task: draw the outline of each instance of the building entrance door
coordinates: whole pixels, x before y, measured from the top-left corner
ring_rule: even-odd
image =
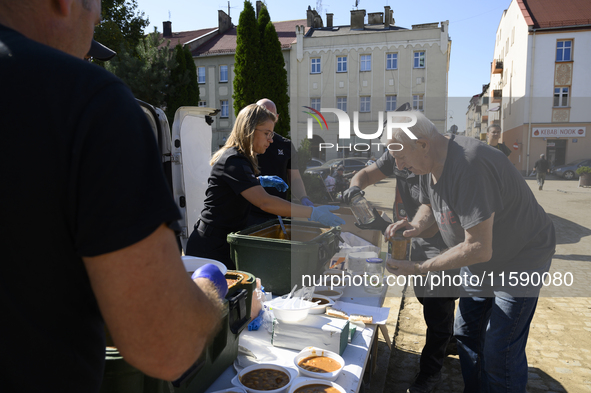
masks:
[[[551,166],[551,167],[565,164],[566,150],[566,144],[567,140],[552,139],[547,141],[547,145],[546,156]]]

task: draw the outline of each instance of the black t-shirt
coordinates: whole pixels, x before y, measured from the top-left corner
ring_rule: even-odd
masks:
[[[298,169],[297,151],[296,153],[292,141],[278,134],[274,134],[273,141],[267,149],[264,154],[258,155],[257,159],[260,172],[260,175],[267,176],[277,175],[289,184],[289,169]],[[252,206],[250,214],[258,216],[273,218],[277,216],[263,211],[256,206]],[[277,196],[283,199],[287,199],[287,192],[282,192],[273,187],[266,187],[265,191],[271,195]]]
[[[408,220],[412,221],[418,209],[421,205],[420,196],[419,176],[412,173],[403,176],[401,171],[396,171],[396,165],[395,160],[389,152],[385,151],[381,157],[376,162],[378,169],[386,176],[396,175],[396,186],[399,193],[408,216]],[[413,242],[412,259],[419,261],[435,257],[443,250],[447,248],[440,234],[438,233],[430,238],[413,238]],[[393,210],[396,211],[395,205]]]
[[[554,252],[556,239],[552,222],[546,213],[537,201],[521,175],[510,161],[500,151],[490,148],[474,139],[454,135],[449,142],[446,160],[442,174],[437,183],[433,184],[431,177],[421,178],[421,203],[430,203],[439,228],[447,247],[452,247],[464,241],[464,230],[469,229],[491,217],[495,212],[493,231],[493,254],[490,261],[461,268],[464,273],[480,275],[492,272],[512,272],[535,271],[548,268],[547,264]]]
[[[535,162],[534,167],[535,168],[537,173],[547,173],[547,172],[549,168],[549,164],[547,160],[545,159],[540,159]]]
[[[224,152],[213,166],[208,181],[208,186],[204,203],[204,208],[201,213],[201,220],[208,224],[225,230],[229,232],[239,230],[245,227],[247,217],[252,205],[240,193],[252,187],[260,184],[254,173],[252,165],[248,159],[235,148],[229,148]]]
[[[499,143],[495,146],[490,146],[497,149],[504,153],[507,157],[511,154],[511,151],[509,147],[508,147],[503,143]]]
[[[176,221],[180,216],[164,176],[154,135],[145,116],[127,87],[109,72],[89,63],[30,40],[12,30],[0,26],[0,73],[3,77],[0,93],[0,112],[2,119],[2,152],[0,156],[0,205],[2,221],[0,228],[2,272],[0,276],[0,294],[2,353],[0,364],[3,390],[26,392],[56,391],[65,392],[98,392],[102,380],[105,357],[104,324],[81,257],[99,255],[121,249],[142,240],[164,222]]]

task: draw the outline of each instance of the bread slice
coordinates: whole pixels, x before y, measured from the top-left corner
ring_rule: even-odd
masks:
[[[341,318],[342,319],[346,319],[350,321],[358,321],[362,322],[366,324],[371,324],[373,320],[372,316],[359,315],[355,314],[349,315],[345,312],[341,310],[330,307],[326,307],[326,314],[331,317]]]

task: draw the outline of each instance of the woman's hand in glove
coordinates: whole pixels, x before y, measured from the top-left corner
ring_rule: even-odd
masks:
[[[274,175],[272,176],[259,176],[258,178],[260,183],[262,187],[274,187],[278,190],[282,192],[285,192],[289,187],[285,181],[278,176]]]
[[[312,207],[312,216],[307,220],[312,221],[316,221],[324,225],[332,227],[340,225],[345,224],[345,221],[341,218],[330,212],[339,209],[339,206],[338,206],[322,205],[324,206]]]

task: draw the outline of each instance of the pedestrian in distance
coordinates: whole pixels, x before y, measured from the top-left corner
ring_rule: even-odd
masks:
[[[401,260],[388,260],[387,267],[392,274],[414,275],[461,267],[461,296],[456,314],[454,329],[466,392],[525,392],[528,378],[528,368],[525,350],[530,324],[534,314],[541,285],[529,280],[513,287],[505,278],[509,275],[541,276],[549,270],[556,243],[554,226],[521,175],[509,160],[474,139],[455,135],[443,136],[421,112],[402,112],[401,117],[417,120],[415,125],[407,128],[418,138],[413,140],[400,128],[393,130],[391,143],[401,143],[401,151],[391,152],[398,168],[406,168],[417,175],[428,175],[419,179],[421,205],[412,221],[398,221],[387,228],[385,236],[390,237],[403,228],[405,237],[416,237],[436,223],[449,250],[421,263]]]
[[[0,360],[2,390],[16,392],[60,391],[65,393],[99,392],[105,364],[105,323],[120,353],[128,363],[150,376],[166,380],[177,380],[195,363],[220,324],[222,309],[221,299],[228,289],[220,269],[201,269],[192,281],[184,268],[172,228],[180,215],[164,175],[154,134],[146,116],[125,84],[111,73],[84,60],[91,47],[94,29],[101,17],[101,0],[0,0],[0,73],[3,77],[0,112],[3,118],[0,175],[3,186],[0,202],[3,273],[0,277],[0,305],[5,323],[0,324],[3,355]],[[90,53],[91,57],[102,58],[100,54]]]
[[[276,133],[274,133],[273,142],[264,153],[257,156],[260,173],[259,180],[264,176],[274,176],[277,181],[280,179],[291,187],[291,196],[299,200],[302,205],[313,207],[313,203],[306,194],[305,187],[298,166],[298,156],[292,141]],[[262,223],[276,218],[276,216],[266,212],[253,205],[250,210],[249,216],[246,225],[248,227]],[[275,123],[280,119],[274,102],[266,98],[258,100],[256,104],[264,107],[273,113],[276,117]],[[283,199],[287,199],[287,190],[280,190],[272,186],[266,188],[267,193],[279,197]]]
[[[533,169],[536,174],[537,183],[541,192],[545,181],[546,175],[550,170],[550,165],[544,154],[540,154],[540,159],[536,161],[534,165],[534,169]]]
[[[326,206],[311,207],[292,203],[266,192],[264,188],[265,184],[286,189],[287,185],[279,178],[260,177],[257,156],[264,153],[273,140],[276,116],[262,105],[252,104],[242,109],[238,115],[231,134],[224,146],[214,154],[210,162],[212,168],[202,212],[194,230],[188,240],[186,254],[220,261],[230,269],[236,269],[230,254],[230,247],[226,240],[228,234],[245,228],[251,206],[256,206],[262,210],[274,215],[302,217],[329,226],[342,225],[345,221],[332,213],[338,206]]]

